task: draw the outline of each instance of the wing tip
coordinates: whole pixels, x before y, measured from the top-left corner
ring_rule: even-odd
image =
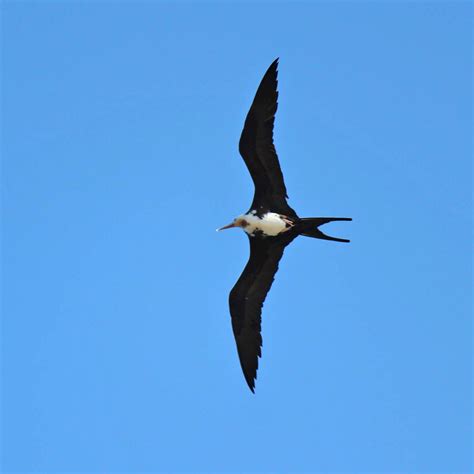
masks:
[[[244,377],[247,384],[252,393],[255,394],[255,383],[257,378],[258,364],[258,358],[261,357],[261,352],[259,351],[257,358],[256,368],[255,366],[254,368],[244,367],[241,360],[241,366]]]
[[[279,62],[280,58],[278,56],[271,64],[268,69],[269,70],[270,70],[274,69],[276,74],[278,71]]]
[[[255,393],[255,383],[256,376],[254,377],[249,377],[248,379],[246,375],[245,377],[246,381],[249,388],[254,395]]]

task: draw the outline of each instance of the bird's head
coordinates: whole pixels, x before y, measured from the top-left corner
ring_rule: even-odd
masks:
[[[233,222],[216,230],[219,231],[235,227],[239,227],[243,229],[249,225],[249,222],[243,217],[245,216],[240,216],[231,221]]]

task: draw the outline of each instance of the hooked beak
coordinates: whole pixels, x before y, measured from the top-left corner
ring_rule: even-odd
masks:
[[[232,223],[217,229],[215,230],[218,231],[219,231],[227,229],[234,227],[236,227],[236,226],[235,222],[232,222]]]

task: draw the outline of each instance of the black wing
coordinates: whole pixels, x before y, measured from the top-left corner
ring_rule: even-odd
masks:
[[[289,216],[296,216],[295,212],[287,203],[287,193],[282,173],[273,141],[273,129],[278,97],[277,86],[277,75],[278,57],[271,65],[265,74],[260,84],[251,107],[248,113],[239,143],[239,150],[249,170],[255,186],[255,193],[251,209],[265,208]]]
[[[267,294],[270,289],[285,247],[296,237],[288,234],[288,236],[260,238],[256,237],[249,237],[250,243],[250,258],[242,274],[230,293],[229,298],[230,311],[232,320],[232,325],[240,361],[245,378],[250,388],[254,393],[255,382],[258,365],[258,359],[261,355],[262,338],[261,333],[261,310]]]

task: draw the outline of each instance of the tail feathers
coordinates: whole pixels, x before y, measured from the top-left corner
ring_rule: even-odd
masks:
[[[325,217],[321,218],[305,218],[301,219],[302,229],[301,235],[326,240],[349,243],[351,241],[347,239],[338,238],[329,236],[323,233],[318,227],[327,223],[337,221],[352,221],[352,218],[344,218]]]

